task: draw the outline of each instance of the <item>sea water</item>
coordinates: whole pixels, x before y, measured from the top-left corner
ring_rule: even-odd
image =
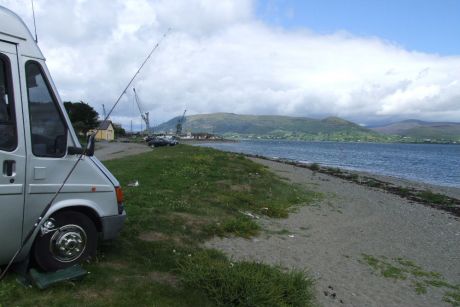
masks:
[[[276,157],[311,163],[318,163],[322,165],[361,171],[407,179],[436,185],[460,187],[460,145],[422,144],[403,144],[393,143],[389,144],[371,143],[319,142],[313,142],[278,140],[249,140],[251,141],[227,142],[212,142],[198,143],[198,145],[234,152],[260,155],[268,157]]]

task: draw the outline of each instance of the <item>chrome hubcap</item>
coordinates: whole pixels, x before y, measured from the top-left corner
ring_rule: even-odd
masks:
[[[61,262],[71,262],[79,258],[84,252],[86,248],[87,241],[87,237],[85,232],[80,226],[76,225],[66,225],[59,228],[53,235],[50,242],[50,249],[51,253],[55,259]]]

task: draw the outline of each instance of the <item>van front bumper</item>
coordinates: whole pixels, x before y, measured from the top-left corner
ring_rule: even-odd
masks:
[[[102,217],[101,219],[102,225],[102,239],[105,240],[109,240],[117,238],[124,224],[126,217],[126,212],[124,211],[123,210],[122,214],[111,216]]]

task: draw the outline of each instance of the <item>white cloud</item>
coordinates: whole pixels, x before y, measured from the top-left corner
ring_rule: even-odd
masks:
[[[254,1],[239,0],[121,1],[108,1],[71,0],[58,1],[44,0],[36,2],[40,46],[48,60],[48,65],[64,100],[86,100],[100,111],[102,103],[111,105],[151,48],[169,26],[175,29],[158,50],[135,84],[145,109],[150,112],[155,124],[178,115],[186,108],[192,113],[225,112],[306,116],[336,115],[364,122],[384,117],[417,118],[431,120],[460,120],[460,56],[444,56],[408,51],[397,45],[374,37],[358,37],[346,32],[340,32],[330,35],[319,35],[307,30],[290,31],[272,27],[261,22],[254,14]],[[113,116],[127,125],[132,117],[138,118],[130,90]],[[32,25],[29,1],[0,0],[2,4],[13,9]]]

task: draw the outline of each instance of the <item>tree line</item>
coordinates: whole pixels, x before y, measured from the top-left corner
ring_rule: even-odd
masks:
[[[74,129],[78,135],[86,136],[88,132],[97,128],[100,124],[99,115],[97,111],[91,106],[89,104],[82,101],[78,102],[65,101],[64,105]],[[127,132],[118,124],[112,123],[115,131],[115,136],[124,136]]]

